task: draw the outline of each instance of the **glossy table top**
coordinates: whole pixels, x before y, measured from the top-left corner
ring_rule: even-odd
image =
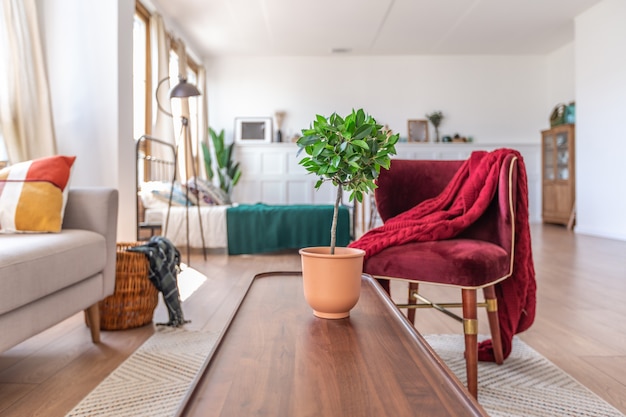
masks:
[[[377,282],[367,275],[363,275],[361,296],[349,318],[337,320],[320,319],[314,316],[302,293],[302,277],[297,273],[271,273],[257,276],[253,281],[182,414],[186,416],[377,416],[487,416],[482,408],[465,389],[389,299]]]

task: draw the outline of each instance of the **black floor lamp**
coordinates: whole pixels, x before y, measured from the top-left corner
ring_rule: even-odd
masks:
[[[189,131],[189,119],[183,114],[181,114],[181,128],[180,135],[175,148],[175,162],[174,167],[175,173],[171,185],[170,193],[166,218],[163,235],[167,236],[167,232],[174,188],[175,179],[178,174],[180,149],[181,143],[184,147],[184,161],[191,161],[195,189],[199,190],[197,183],[197,173],[196,162],[193,157],[192,148],[191,135]],[[179,75],[179,83],[170,90],[170,99],[174,98],[178,98],[182,99],[201,95],[200,91],[192,84],[187,83],[187,79]],[[187,264],[190,264],[189,216],[189,189],[188,184],[185,186],[186,202],[186,222]],[[200,198],[198,194],[198,202],[197,206],[198,217],[204,260],[208,258],[204,236],[200,205],[199,206]],[[170,79],[168,77],[160,81],[156,90],[157,104],[160,110],[171,117],[174,117],[171,113],[165,110],[161,105],[158,98],[158,89],[162,83]],[[188,172],[188,168],[185,163],[185,171]]]

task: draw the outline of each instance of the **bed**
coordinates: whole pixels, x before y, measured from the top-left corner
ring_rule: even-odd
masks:
[[[193,189],[188,200],[185,188],[176,178],[176,153],[173,145],[155,137],[144,135],[137,141],[136,148],[137,180],[137,240],[144,240],[154,235],[162,235],[170,239],[175,246],[180,247],[203,248],[202,238],[204,235],[204,248],[227,248],[226,219],[226,211],[230,205],[224,194],[211,187],[212,195],[198,203],[198,198],[194,196]],[[198,178],[198,181],[208,185],[208,180]],[[189,225],[189,242],[187,238],[187,220]],[[169,207],[169,196],[172,195],[172,203]],[[202,222],[198,222],[199,214]]]
[[[231,255],[272,252],[309,246],[329,246],[329,235],[333,212],[333,205],[294,205],[242,204],[232,203],[224,192],[204,178],[189,183],[189,193],[176,179],[175,147],[160,139],[145,135],[137,141],[136,153],[137,171],[137,240],[144,240],[154,235],[164,235],[177,247],[217,249],[225,250]],[[339,246],[346,246],[351,240],[352,230],[349,207],[341,206],[336,240]]]

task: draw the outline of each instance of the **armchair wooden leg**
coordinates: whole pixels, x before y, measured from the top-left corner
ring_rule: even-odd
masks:
[[[89,327],[91,332],[92,340],[95,344],[100,342],[100,317],[99,306],[97,302],[86,309],[85,313]]]
[[[478,376],[478,346],[477,335],[478,331],[477,320],[477,298],[475,289],[462,289],[463,321],[465,344],[465,354],[466,364],[467,384],[469,392],[476,398],[478,393],[477,374]]]
[[[487,314],[488,316],[492,342],[492,346],[494,351],[495,362],[498,364],[502,364],[504,359],[503,354],[502,341],[500,331],[498,315],[497,300],[494,286],[490,286],[483,289],[485,300],[487,304]]]
[[[413,294],[417,292],[418,292],[418,288],[419,284],[417,283],[410,282],[409,284],[408,293],[408,304],[417,304],[417,299]],[[414,324],[415,324],[415,308],[408,308],[407,311],[407,317],[410,322]]]

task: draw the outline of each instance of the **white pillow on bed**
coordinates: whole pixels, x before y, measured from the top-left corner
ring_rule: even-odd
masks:
[[[171,186],[171,182],[151,181],[149,182],[141,183],[141,189],[139,192],[140,197],[143,205],[145,209],[167,208],[168,203],[162,199],[158,197],[158,194],[162,194],[169,193]]]
[[[231,204],[231,200],[227,193],[219,187],[215,185],[211,182],[205,179],[199,178],[198,177],[197,184],[201,197],[201,201],[209,204],[222,205],[227,205]],[[188,185],[191,191],[195,189],[195,182],[193,178],[188,181]]]

